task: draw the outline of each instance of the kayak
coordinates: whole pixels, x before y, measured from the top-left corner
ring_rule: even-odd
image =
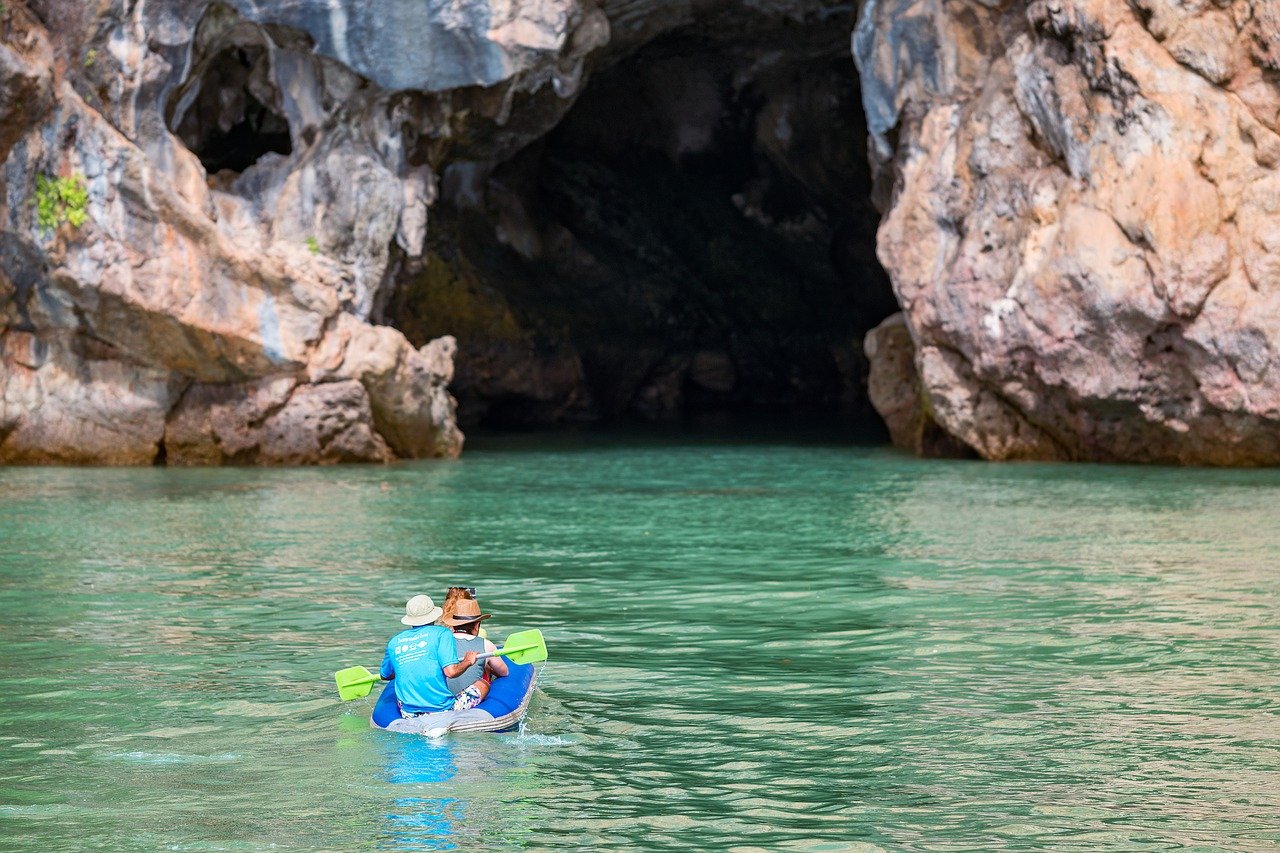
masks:
[[[509,675],[493,679],[489,693],[476,708],[463,711],[440,711],[406,719],[401,716],[396,700],[393,682],[387,683],[372,710],[370,725],[375,728],[401,733],[440,735],[448,731],[470,732],[475,731],[501,732],[515,729],[525,714],[535,686],[537,667],[533,664],[518,664],[506,657]]]

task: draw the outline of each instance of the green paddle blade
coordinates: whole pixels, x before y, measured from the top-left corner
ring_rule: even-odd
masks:
[[[334,676],[341,700],[347,701],[368,696],[379,677],[362,666],[354,666],[335,672]]]
[[[546,645],[541,630],[531,629],[510,634],[498,653],[508,658],[515,663],[526,664],[545,661],[548,656]]]

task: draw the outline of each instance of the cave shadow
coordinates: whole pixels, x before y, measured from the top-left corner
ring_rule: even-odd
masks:
[[[425,259],[403,264],[385,317],[417,344],[450,333],[460,341],[453,389],[465,427],[481,430],[580,424],[646,422],[728,429],[759,418],[842,423],[881,441],[884,431],[867,398],[866,332],[899,308],[876,254],[875,182],[867,157],[867,128],[847,39],[852,21],[833,16],[818,23],[726,42],[697,31],[677,31],[596,70],[582,95],[550,133],[499,163],[480,166],[461,157],[441,163],[441,197],[433,209]]]

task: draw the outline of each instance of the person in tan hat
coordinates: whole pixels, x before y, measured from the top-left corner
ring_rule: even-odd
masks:
[[[382,679],[391,681],[402,716],[407,717],[451,709],[455,702],[455,694],[449,690],[447,679],[459,676],[476,664],[477,651],[460,652],[450,629],[434,624],[442,616],[442,609],[427,595],[416,595],[408,600],[401,622],[409,628],[389,639],[380,670]]]
[[[447,679],[447,688],[456,696],[453,706],[454,710],[467,710],[480,704],[488,694],[492,678],[507,676],[509,671],[505,661],[499,657],[491,657],[482,662],[474,662],[479,654],[496,652],[494,644],[479,635],[481,623],[492,615],[482,613],[477,601],[472,597],[460,598],[453,601],[452,613],[442,617],[441,622],[451,630],[456,644],[456,653],[463,661],[469,656],[473,663],[460,673]]]
[[[458,602],[467,599],[476,600],[476,587],[452,586],[447,589],[445,599],[441,605],[443,613],[439,624],[444,624],[444,620],[454,616]]]

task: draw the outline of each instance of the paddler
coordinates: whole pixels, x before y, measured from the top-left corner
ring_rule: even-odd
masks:
[[[461,651],[450,628],[433,624],[442,616],[443,611],[427,595],[416,595],[408,600],[401,622],[409,627],[388,640],[380,671],[382,679],[391,680],[402,717],[409,718],[454,708],[455,696],[446,679],[459,677],[475,665],[479,650]]]
[[[496,645],[479,635],[481,623],[492,615],[482,613],[478,602],[473,598],[459,598],[454,603],[451,614],[443,617],[442,622],[452,630],[458,656],[465,660],[469,656],[473,662],[479,654],[496,652]],[[509,672],[505,661],[500,657],[494,656],[482,662],[474,662],[458,675],[448,677],[448,689],[457,696],[452,706],[454,710],[468,710],[480,704],[488,694],[492,677],[505,677]]]
[[[441,606],[444,614],[438,624],[445,625],[445,620],[454,616],[458,602],[465,599],[476,599],[476,587],[452,586],[447,589],[445,598]],[[481,635],[483,636],[483,629]]]

